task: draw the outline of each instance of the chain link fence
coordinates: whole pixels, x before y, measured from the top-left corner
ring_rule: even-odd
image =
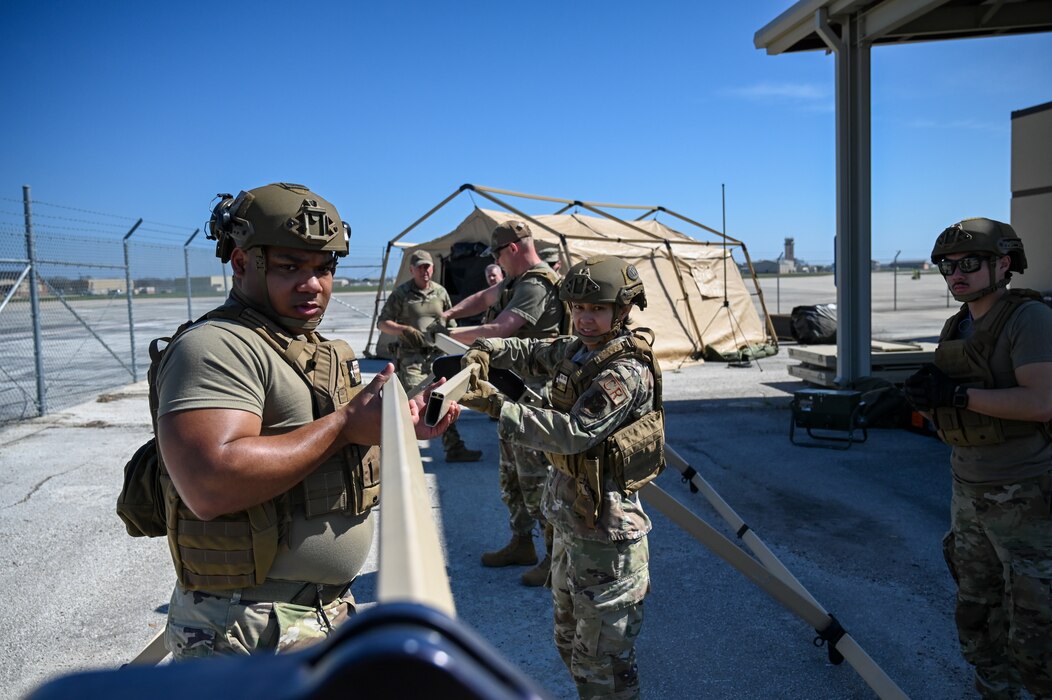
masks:
[[[99,393],[144,379],[149,365],[148,347],[152,339],[169,335],[184,321],[201,315],[222,302],[231,284],[228,268],[215,257],[214,245],[201,230],[30,200],[27,187],[21,200],[0,196],[0,423],[38,416],[92,399]],[[337,282],[373,287],[380,274],[380,255],[373,260],[355,258],[342,260],[339,271],[348,277]],[[371,309],[339,300],[330,307],[356,318],[371,317]]]

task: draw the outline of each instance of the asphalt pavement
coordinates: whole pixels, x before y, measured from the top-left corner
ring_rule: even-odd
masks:
[[[715,363],[665,369],[667,440],[713,487],[804,586],[909,697],[937,700],[971,697],[970,674],[958,651],[953,620],[953,586],[941,557],[940,541],[949,521],[948,448],[930,436],[899,429],[869,430],[867,441],[844,450],[805,448],[789,443],[791,394],[807,386],[787,373],[790,361],[785,345],[777,356],[739,367]],[[6,535],[0,546],[0,624],[5,642],[0,661],[0,687],[5,697],[20,697],[53,676],[90,668],[113,668],[133,657],[162,626],[173,575],[165,541],[128,537],[113,508],[125,461],[150,434],[145,382],[138,382],[52,415],[0,426],[0,527]],[[653,508],[648,508],[655,525],[650,537],[652,587],[637,648],[644,698],[871,698],[877,696],[849,664],[832,665],[807,624]],[[485,569],[477,562],[480,552],[503,545],[507,537],[506,512],[498,497],[496,428],[488,418],[465,410],[459,426],[468,446],[485,451],[479,464],[446,464],[438,440],[421,447],[459,617],[556,698],[574,698],[574,688],[551,642],[551,605],[548,591],[520,586],[521,568]],[[728,537],[735,536],[710,506],[669,467],[656,483]],[[884,332],[886,338],[931,337],[947,312],[900,312]],[[374,555],[353,587],[356,598],[367,606],[375,597],[376,561]],[[379,371],[381,361],[363,361],[363,373]],[[362,338],[348,338],[357,349]]]

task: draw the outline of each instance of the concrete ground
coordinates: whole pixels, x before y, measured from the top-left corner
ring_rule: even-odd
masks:
[[[908,696],[933,700],[971,697],[969,672],[957,650],[953,616],[953,587],[941,558],[940,540],[948,524],[949,480],[948,449],[932,437],[901,430],[870,430],[867,442],[839,451],[794,446],[789,442],[790,398],[806,385],[787,374],[790,361],[784,347],[778,355],[741,368],[715,363],[666,370],[667,441],[713,486],[801,582]],[[0,563],[0,625],[6,646],[0,658],[0,686],[5,697],[19,697],[53,676],[87,668],[115,667],[133,657],[162,625],[173,576],[165,541],[128,538],[113,509],[124,462],[150,433],[145,384],[140,382],[55,414],[0,427]],[[876,698],[850,665],[831,666],[824,650],[812,645],[815,631],[651,507],[654,529],[650,537],[652,588],[637,648],[644,698]],[[482,463],[446,465],[437,441],[421,449],[443,538],[458,616],[556,698],[573,698],[575,691],[551,641],[551,605],[548,591],[519,586],[520,568],[488,569],[479,566],[478,555],[507,541],[506,511],[498,499],[496,430],[488,418],[466,411],[459,425],[468,445],[485,451]],[[893,317],[875,309],[873,327],[884,339],[933,336],[948,309],[898,310]],[[657,484],[726,534],[733,535],[699,493],[692,495],[670,467]],[[354,585],[359,602],[374,601],[376,562],[372,558]],[[346,335],[356,349],[364,343],[358,331]],[[362,372],[377,372],[380,361],[365,361]],[[799,303],[827,302],[814,292]],[[781,287],[783,313],[790,302]]]

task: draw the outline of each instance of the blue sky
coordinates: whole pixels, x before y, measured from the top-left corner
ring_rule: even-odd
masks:
[[[754,33],[794,3],[786,0],[723,3],[656,0],[510,3],[428,2],[86,2],[43,1],[0,4],[0,47],[4,108],[0,113],[0,225],[18,226],[23,184],[40,201],[86,211],[72,218],[111,222],[118,234],[138,216],[154,222],[151,230],[180,243],[207,219],[211,196],[280,180],[303,182],[334,202],[353,227],[352,256],[378,259],[385,242],[465,182],[558,197],[665,206],[719,229],[722,225],[721,184],[726,186],[726,232],[745,241],[754,259],[774,258],[788,235],[795,238],[798,259],[831,262],[835,229],[834,58],[819,52],[771,56],[753,47]],[[873,49],[873,258],[924,258],[937,231],[964,216],[1010,217],[1010,112],[1052,100],[1052,33]],[[413,240],[445,232],[469,211],[471,199],[463,198]]]

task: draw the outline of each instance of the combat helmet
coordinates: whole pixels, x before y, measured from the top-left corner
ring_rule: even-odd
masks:
[[[266,290],[266,247],[273,246],[332,253],[335,259],[347,255],[349,248],[350,228],[341,218],[334,205],[311,191],[304,185],[289,183],[274,183],[239,193],[237,197],[220,193],[207,227],[207,238],[216,241],[216,255],[224,263],[229,261],[234,248],[244,249],[250,256],[247,274],[257,274],[261,283],[256,288]],[[312,331],[321,321],[320,315],[308,321],[278,316],[265,290],[261,299],[246,299],[289,328],[298,331]]]
[[[350,229],[341,219],[334,205],[312,192],[306,186],[290,183],[274,183],[247,191],[242,191],[236,198],[228,194],[216,195],[220,200],[213,210],[208,227],[208,238],[217,241],[216,254],[224,264],[228,262],[234,246],[245,250],[260,246],[278,246],[319,251],[329,251],[338,256],[345,256],[348,252]]]
[[[646,308],[647,304],[643,283],[635,266],[618,257],[612,256],[595,256],[580,262],[571,267],[560,284],[559,296],[561,301],[571,304],[577,302],[614,305],[614,321],[610,334],[601,338],[604,342],[620,332],[623,325],[622,310],[634,304],[641,310]]]
[[[991,264],[988,264],[990,284],[981,290],[964,295],[954,295],[955,300],[965,302],[975,300],[1007,285],[1013,271],[1021,273],[1028,267],[1022,241],[1010,225],[1002,222],[982,217],[965,219],[947,228],[938,236],[931,254],[931,261],[936,264],[947,255],[961,253],[985,254]],[[1009,270],[1000,282],[996,281],[992,262],[998,258],[1007,254],[1010,258]]]

